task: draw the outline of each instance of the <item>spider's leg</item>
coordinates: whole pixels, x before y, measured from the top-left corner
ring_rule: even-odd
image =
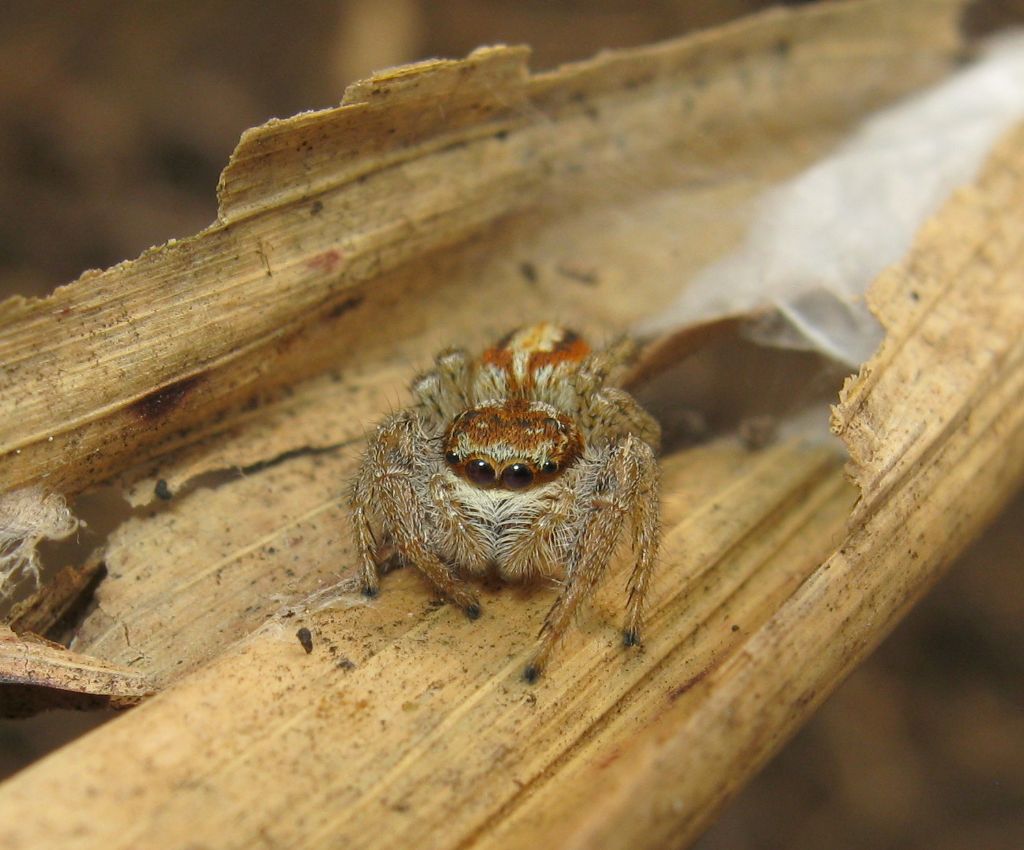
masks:
[[[375,555],[377,548],[365,508],[360,504],[352,509],[352,520],[358,558],[360,575],[364,594],[371,597],[376,596],[379,591],[380,570]]]
[[[446,561],[460,565],[461,569],[469,573],[482,574],[487,571],[491,558],[491,546],[486,534],[473,521],[469,507],[456,496],[455,489],[445,475],[437,473],[430,477],[428,484],[434,523],[437,531],[438,549]]]
[[[579,420],[589,435],[589,439],[597,444],[604,442],[613,444],[628,434],[632,434],[654,449],[660,447],[661,429],[657,421],[626,391],[612,387],[604,387],[597,391],[581,396],[586,400],[579,414]]]
[[[631,517],[632,533],[632,546],[636,560],[627,585],[626,619],[623,634],[623,645],[632,646],[640,643],[646,602],[655,566],[661,532],[660,525],[660,505],[658,487],[658,469],[653,452],[645,443],[638,451],[643,457],[638,459],[640,477],[632,499]]]
[[[427,473],[424,469],[424,459],[430,456],[433,447],[414,414],[404,410],[384,422],[370,440],[352,492],[351,508],[365,591],[372,595],[379,587],[379,569],[374,556],[374,544],[367,514],[370,509],[377,515],[401,558],[423,572],[438,589],[473,618],[479,615],[480,607],[476,596],[465,582],[457,576],[429,545],[432,537],[429,517],[425,509]]]
[[[437,355],[433,368],[417,376],[410,385],[415,402],[415,409],[431,427],[442,427],[461,411],[472,406],[472,360],[463,349],[448,349]]]
[[[464,581],[455,574],[423,541],[419,534],[413,529],[407,527],[396,530],[395,537],[396,547],[403,558],[417,567],[438,589],[441,593],[465,611],[471,620],[480,616],[481,610],[477,596]]]
[[[634,340],[627,336],[620,336],[604,348],[596,351],[587,358],[582,365],[579,380],[590,382],[595,391],[607,385],[620,372],[637,356],[637,346]]]
[[[657,468],[652,449],[637,437],[627,436],[590,461],[590,468],[581,475],[579,496],[581,512],[576,540],[570,552],[565,588],[547,615],[537,646],[524,674],[528,681],[534,681],[543,669],[552,650],[569,626],[581,601],[591,595],[612,557],[618,538],[627,519],[631,519],[640,528],[633,537],[641,544],[637,563],[630,581],[630,597],[626,641],[634,644],[639,638],[639,627],[657,547]]]

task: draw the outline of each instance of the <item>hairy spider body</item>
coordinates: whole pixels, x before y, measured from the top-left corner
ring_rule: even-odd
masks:
[[[475,619],[481,610],[467,577],[493,573],[508,581],[548,578],[561,584],[561,593],[548,614],[525,674],[531,682],[541,672],[555,644],[567,629],[580,602],[592,592],[611,559],[623,528],[631,526],[635,564],[629,581],[624,643],[637,644],[659,539],[656,449],[661,434],[657,423],[629,394],[613,385],[613,377],[633,351],[627,340],[595,353],[577,334],[547,323],[514,331],[474,361],[462,350],[448,349],[437,356],[434,367],[412,381],[413,404],[385,419],[371,437],[351,494],[351,508],[365,592],[374,596],[379,589],[378,546],[388,542],[402,560],[417,567],[449,598]]]

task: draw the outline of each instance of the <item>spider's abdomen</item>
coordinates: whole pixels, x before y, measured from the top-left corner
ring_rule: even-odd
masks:
[[[513,331],[482,354],[479,363],[480,375],[486,383],[493,383],[494,398],[544,398],[548,389],[562,382],[576,369],[592,351],[586,341],[573,331],[545,322]]]

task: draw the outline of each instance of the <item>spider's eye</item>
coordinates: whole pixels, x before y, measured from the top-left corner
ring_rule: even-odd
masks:
[[[558,471],[558,466],[556,462],[550,461],[546,461],[542,466],[542,471],[549,474],[554,473]]]
[[[453,465],[458,463],[460,459],[459,455],[456,452],[450,451],[445,454],[445,459],[448,463]]]
[[[466,467],[466,476],[473,482],[484,487],[495,483],[495,472],[492,466],[485,461],[478,459],[469,462]]]
[[[520,463],[516,463],[505,468],[502,474],[502,484],[509,489],[521,489],[530,485],[533,481],[533,473],[528,465]]]

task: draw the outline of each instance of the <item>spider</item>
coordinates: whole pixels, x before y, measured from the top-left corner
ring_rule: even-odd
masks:
[[[480,602],[466,578],[491,574],[507,581],[556,580],[562,591],[548,613],[523,676],[529,682],[536,681],[582,600],[593,593],[629,520],[635,563],[628,584],[623,645],[637,645],[659,540],[658,469],[654,454],[661,437],[658,423],[626,392],[611,381],[632,354],[633,346],[626,338],[596,352],[576,333],[550,324],[539,324],[512,332],[474,360],[462,349],[448,349],[437,355],[434,367],[412,381],[413,404],[387,417],[371,436],[351,491],[350,503],[364,593],[374,597],[379,591],[378,553],[390,547],[405,564],[412,564],[473,620],[481,615]],[[380,547],[373,527],[383,534]]]

